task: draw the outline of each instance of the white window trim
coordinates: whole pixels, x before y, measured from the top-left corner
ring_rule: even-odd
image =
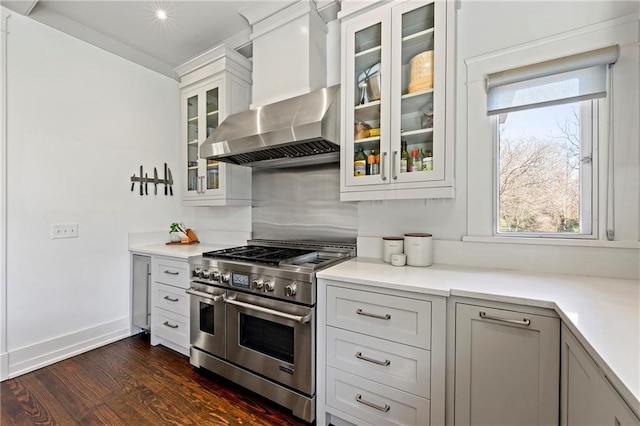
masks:
[[[637,15],[630,15],[503,50],[465,60],[467,71],[467,161],[468,165],[467,188],[467,235],[462,237],[462,241],[504,242],[558,245],[575,245],[616,247],[620,246],[637,248],[640,244],[634,241],[626,242],[606,241],[605,220],[594,221],[592,231],[600,240],[573,238],[562,238],[512,237],[494,236],[493,211],[494,207],[494,184],[493,173],[494,167],[493,128],[486,112],[487,99],[486,86],[486,75],[499,71],[570,55],[587,50],[596,49],[618,43],[622,48],[638,42],[628,35],[634,33],[629,29],[637,25]],[[599,174],[594,168],[594,188],[598,188],[598,193],[594,197],[594,201],[599,200],[593,207],[594,217],[605,218],[607,210],[605,176],[607,172],[608,156],[606,151],[609,134],[609,115],[607,109],[600,106],[597,125],[598,144],[593,149],[599,149]]]

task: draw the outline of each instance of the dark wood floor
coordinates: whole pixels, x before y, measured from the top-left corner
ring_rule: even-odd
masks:
[[[11,425],[179,425],[306,425],[286,410],[217,376],[193,368],[186,357],[162,346],[152,347],[147,336],[139,334],[1,383],[0,388],[0,425]]]

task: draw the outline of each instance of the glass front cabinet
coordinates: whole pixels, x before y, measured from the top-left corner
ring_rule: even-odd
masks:
[[[184,168],[183,204],[189,206],[251,205],[251,168],[238,166],[199,157],[200,146],[214,131],[227,115],[249,109],[250,84],[249,84],[250,74],[246,75],[246,80],[225,70],[219,70],[222,65],[217,60],[207,66],[201,67],[189,74],[183,75],[180,81],[184,84],[182,94],[182,136]],[[227,52],[230,56],[237,52]]]
[[[453,74],[453,53],[447,57],[447,46],[453,43],[453,16],[454,10],[447,10],[452,2],[402,1],[390,3],[342,18],[342,76],[344,121],[342,131],[341,178],[341,199],[345,201],[423,198],[453,198],[455,194],[453,178],[453,105],[453,78],[447,83],[447,69]]]

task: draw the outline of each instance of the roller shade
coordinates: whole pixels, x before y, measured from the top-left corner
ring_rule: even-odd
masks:
[[[616,62],[618,55],[618,45],[612,46],[557,59],[489,74],[487,78],[488,100],[488,115],[493,115],[534,108],[603,97],[607,95],[607,66]]]

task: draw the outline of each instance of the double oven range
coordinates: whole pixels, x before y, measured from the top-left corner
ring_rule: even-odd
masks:
[[[293,242],[252,240],[245,246],[209,252],[190,259],[191,283],[187,291],[190,295],[190,363],[196,367],[207,369],[292,410],[294,415],[308,422],[315,420],[316,272],[320,270],[355,256],[355,245],[308,242]]]

